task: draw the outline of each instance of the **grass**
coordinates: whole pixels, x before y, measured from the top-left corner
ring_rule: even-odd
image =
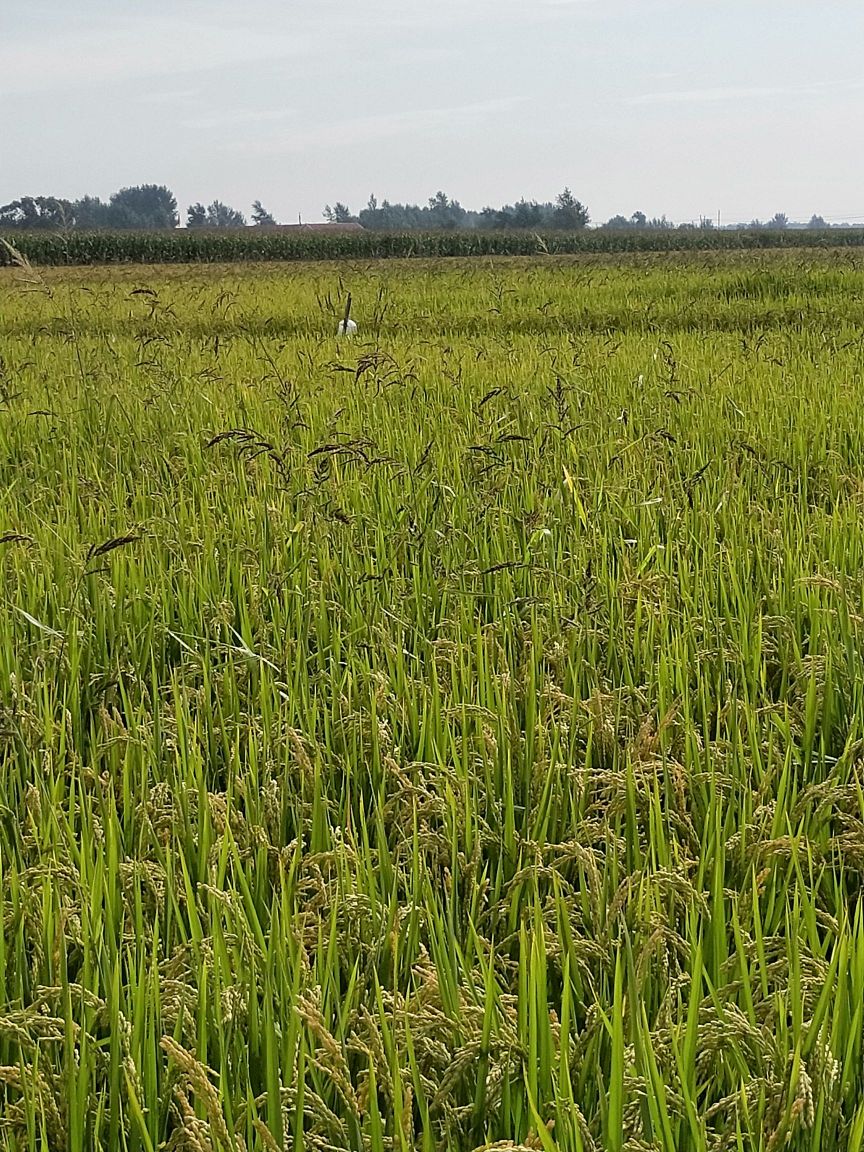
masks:
[[[0,274],[0,1144],[3,1149],[444,1151],[486,1147],[592,1152],[861,1149],[864,1144],[864,805],[862,300],[864,264],[857,255],[787,253],[562,261],[22,272]],[[360,338],[339,342],[333,334],[348,289]]]

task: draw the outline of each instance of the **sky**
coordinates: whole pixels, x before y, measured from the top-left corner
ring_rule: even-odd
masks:
[[[709,216],[726,223],[786,213],[792,219],[864,220],[864,76],[860,63],[864,13],[860,0],[297,0],[0,0],[0,204],[23,195],[102,196],[136,182],[167,183],[185,205],[218,198],[246,212],[257,198],[281,221],[320,219],[324,204],[341,200],[359,211],[370,197],[423,203],[440,188],[469,208],[527,199],[550,200],[566,185],[589,207],[593,221],[638,211],[679,221]]]

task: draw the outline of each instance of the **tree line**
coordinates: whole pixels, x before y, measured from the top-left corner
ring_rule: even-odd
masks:
[[[479,230],[580,231],[591,222],[587,208],[566,186],[553,201],[520,200],[512,204],[469,210],[440,190],[424,204],[394,203],[371,196],[365,208],[356,215],[342,202],[324,206],[323,217],[329,223],[358,223],[368,230],[393,232]],[[90,195],[74,200],[50,196],[25,196],[0,207],[0,229],[18,229],[27,231],[76,229],[89,231],[174,229],[181,224],[176,197],[166,185],[144,184],[120,189],[105,200]],[[196,203],[187,207],[185,218],[186,228],[216,229],[245,227],[248,219],[243,212],[217,199],[208,204]],[[649,218],[639,210],[628,217],[617,214],[598,226],[606,230],[712,229],[718,225],[709,217],[676,225],[665,217]],[[814,214],[806,224],[793,222],[781,211],[768,221],[754,220],[727,226],[747,230],[799,228],[824,229],[830,227],[823,217]],[[261,228],[278,224],[275,218],[257,199],[253,204],[248,222]]]
[[[499,208],[486,207],[479,211],[464,208],[459,201],[439,190],[425,205],[393,203],[386,199],[379,202],[374,195],[370,196],[367,206],[355,216],[347,205],[340,202],[324,207],[324,219],[333,223],[355,222],[370,230],[402,231],[424,231],[477,229],[500,230],[525,229],[538,230],[555,229],[576,231],[586,227],[591,219],[587,209],[566,186],[554,201],[542,202],[521,199],[513,204],[506,204]]]
[[[177,200],[172,191],[164,185],[145,184],[119,189],[106,201],[97,197],[87,196],[74,200],[51,196],[25,196],[0,207],[0,227],[32,231],[74,229],[95,231],[112,229],[125,230],[160,230],[177,228],[180,222]],[[234,228],[247,226],[244,213],[216,199],[208,205],[198,203],[188,206],[185,225],[191,228]],[[252,205],[251,220],[254,225],[274,225],[276,221],[257,199]]]
[[[718,226],[711,217],[701,217],[698,223],[686,222],[677,225],[665,217],[648,219],[644,213],[637,211],[629,218],[622,215],[615,215],[600,226],[605,229],[616,230],[662,230],[671,229],[690,230],[695,229],[710,230]],[[769,220],[752,219],[748,222],[740,222],[727,225],[728,230],[767,230],[774,231],[792,228],[805,228],[815,230],[823,230],[833,227],[820,215],[814,214],[807,222],[795,223],[784,212],[778,212]]]
[[[371,230],[404,231],[464,230],[469,229],[544,231],[558,229],[579,231],[590,223],[589,211],[573,195],[568,187],[552,202],[520,201],[497,208],[487,207],[479,211],[464,209],[460,203],[439,192],[424,205],[394,203],[371,196],[366,207],[355,216],[346,204],[339,202],[324,207],[325,220],[335,223],[356,222]],[[601,229],[620,231],[710,230],[718,226],[712,218],[703,216],[696,222],[689,221],[676,224],[665,216],[649,218],[644,212],[636,211],[629,217],[619,214],[595,226]],[[827,229],[832,226],[821,216],[814,214],[807,223],[794,223],[785,213],[779,212],[766,222],[758,219],[727,225],[730,230],[781,230],[789,228]]]
[[[379,203],[373,194],[364,210],[355,217],[347,206],[339,202],[324,209],[324,220],[333,223],[358,222],[368,229],[390,231],[485,229],[548,229],[579,230],[587,225],[590,218],[586,207],[566,188],[552,201],[544,203],[523,200],[497,208],[487,207],[478,212],[466,208],[440,190],[424,205],[394,204],[385,199]],[[107,201],[89,195],[75,201],[53,196],[22,197],[0,207],[0,227],[32,231],[73,229],[92,230],[114,229],[129,230],[171,229],[180,226],[177,199],[165,185],[145,184],[118,190]],[[247,226],[245,213],[217,199],[208,204],[194,203],[186,209],[185,225],[189,228],[235,228]],[[276,225],[276,218],[256,199],[250,215],[251,223],[258,226]]]

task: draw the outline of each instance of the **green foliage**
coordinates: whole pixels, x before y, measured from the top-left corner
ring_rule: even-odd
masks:
[[[587,226],[590,219],[587,209],[573,195],[569,187],[565,187],[556,200],[552,220],[556,227],[566,231],[576,231]]]
[[[0,1149],[463,1151],[492,1145],[557,1152],[860,1150],[864,1141],[864,804],[862,800],[864,407],[860,400],[862,266],[857,252],[789,252],[605,259],[316,266],[34,271],[22,259],[0,279]],[[332,336],[350,290],[360,334],[349,344]]]
[[[70,201],[53,197],[33,197],[27,196],[11,202],[0,207],[0,228],[20,229],[24,230],[59,229],[70,226],[74,219],[74,207]]]
[[[373,194],[365,209],[360,212],[358,219],[367,229],[394,232],[474,230],[478,229],[510,231],[517,230],[545,231],[550,230],[578,231],[586,226],[589,220],[588,211],[573,195],[569,188],[565,188],[555,201],[543,203],[521,199],[515,204],[506,204],[499,208],[486,207],[480,213],[467,209],[442,191],[438,191],[425,206],[406,204],[392,204],[386,199],[379,204]],[[327,213],[335,211],[326,206],[325,213],[326,219],[336,219]]]
[[[324,207],[323,214],[325,221],[329,223],[347,223],[356,221],[358,219],[352,215],[349,207],[341,202],[337,202],[331,207],[329,204]]]
[[[598,229],[575,232],[499,232],[483,230],[417,233],[359,232],[339,235],[297,230],[281,232],[225,229],[219,234],[207,223],[208,211],[202,204],[189,209],[194,215],[186,230],[139,233],[9,233],[18,248],[39,265],[70,265],[146,263],[174,264],[255,261],[349,260],[436,257],[523,256],[709,251],[784,248],[849,248],[864,245],[864,230],[832,230],[738,231],[661,229],[654,231]],[[0,264],[9,260],[0,250]]]
[[[0,208],[0,229],[66,231],[71,229],[90,230],[110,229],[145,230],[174,228],[179,222],[176,200],[168,187],[149,184],[121,189],[113,194],[108,204],[97,197],[86,196],[73,202],[52,197],[25,197]]]
[[[176,227],[179,222],[176,199],[171,191],[165,185],[145,184],[121,189],[111,195],[107,222],[109,227],[132,229],[171,229]]]
[[[253,223],[258,226],[267,225],[275,225],[276,221],[272,214],[264,208],[260,200],[254,200],[251,216]],[[196,209],[202,207],[199,205],[195,205]]]
[[[187,229],[235,229],[244,227],[246,222],[243,213],[215,199],[208,207],[198,203],[190,206],[187,211]],[[256,220],[256,224],[273,222],[269,219]],[[255,202],[264,216],[268,216],[261,206],[259,202]]]
[[[208,222],[208,211],[206,207],[199,202],[189,206],[187,210],[187,216],[186,225],[187,229],[207,228]]]
[[[621,215],[616,215],[605,222],[601,227],[605,229],[618,230],[643,230],[647,229],[655,231],[672,229],[676,226],[665,217],[648,219],[642,211],[635,211],[629,219]]]

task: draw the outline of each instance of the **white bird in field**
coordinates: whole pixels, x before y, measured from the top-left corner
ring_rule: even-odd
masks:
[[[337,335],[342,336],[351,336],[357,333],[357,324],[350,317],[352,298],[350,292],[347,297],[346,306],[343,319],[339,323],[337,330]]]

